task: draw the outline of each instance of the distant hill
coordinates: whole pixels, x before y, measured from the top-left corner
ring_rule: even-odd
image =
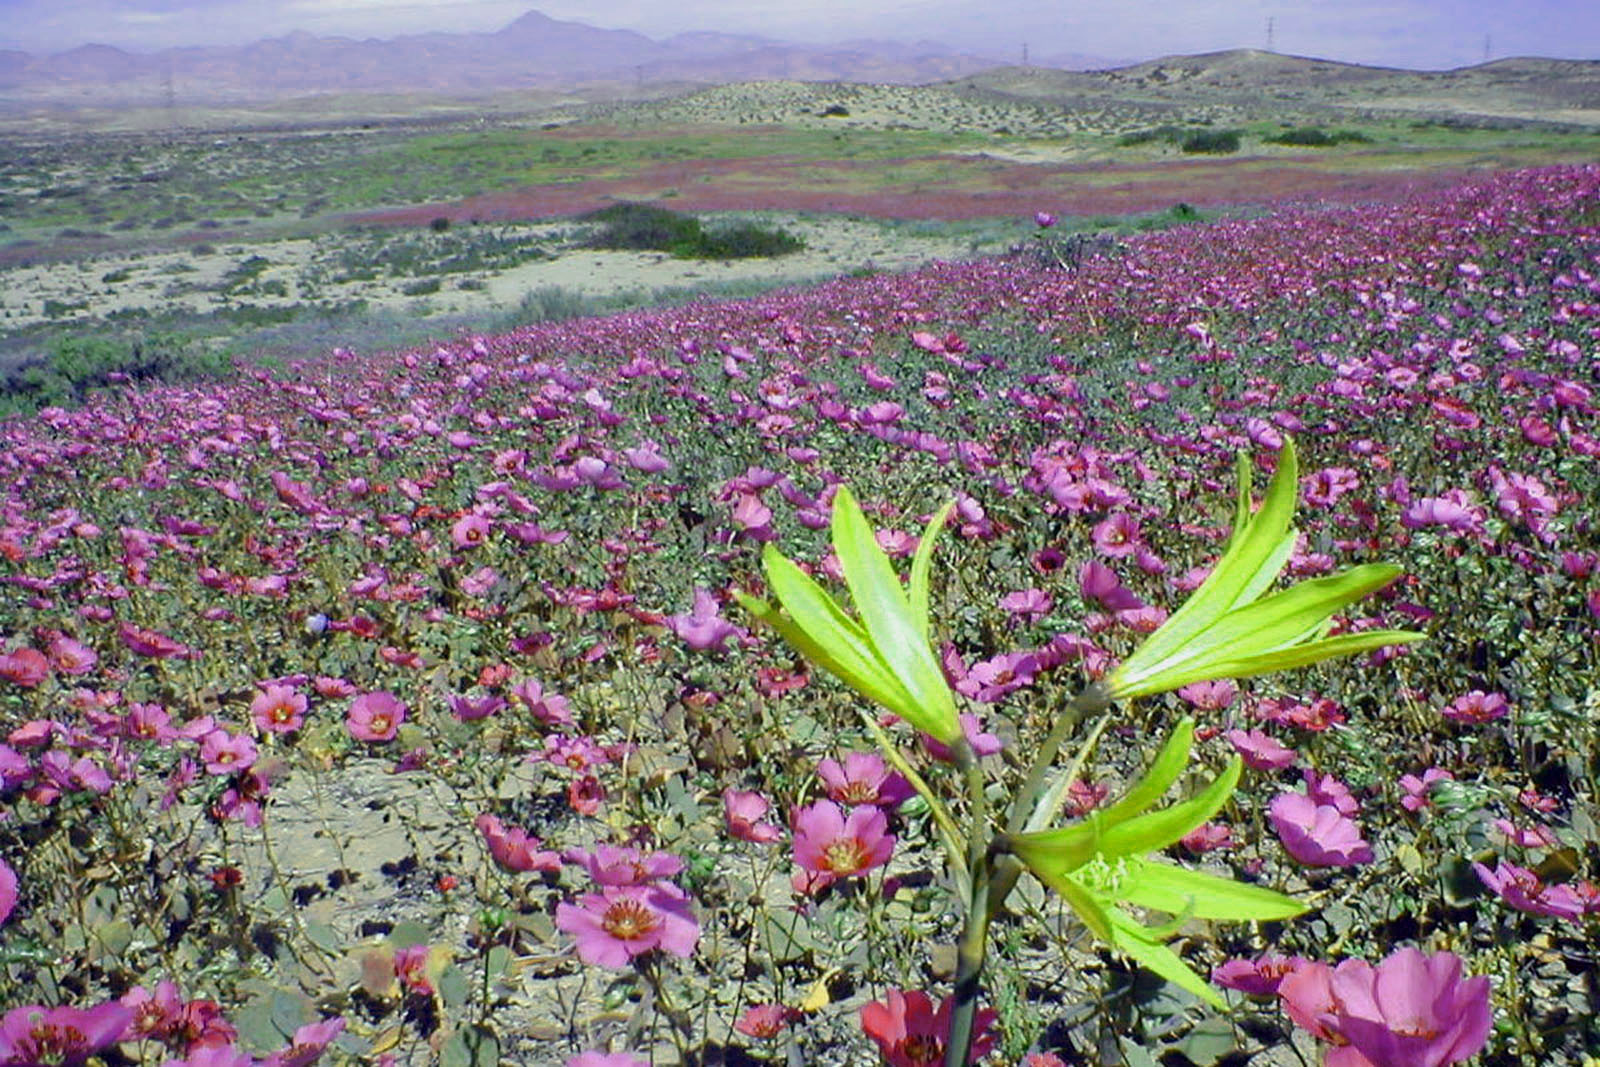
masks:
[[[153,53],[134,53],[106,45],[88,45],[48,56],[0,51],[0,96],[100,101],[170,96],[194,99],[245,99],[314,92],[478,92],[512,89],[569,89],[600,82],[710,84],[765,78],[862,81],[911,84],[958,78],[995,65],[998,61],[932,44],[861,40],[835,46],[800,45],[754,36],[708,32],[682,34],[660,42],[632,31],[603,29],[530,11],[498,32],[418,35],[362,40],[297,32],[240,46],[175,48]]]
[[[1511,58],[1448,71],[1422,71],[1368,66],[1247,49],[1198,54],[1170,56],[1112,69],[1075,71],[1013,66],[991,68],[957,80],[952,88],[980,95],[1078,107],[1107,102],[1157,107],[1222,108],[1244,113],[1300,108],[1376,113],[1409,112],[1600,125],[1600,61]]]

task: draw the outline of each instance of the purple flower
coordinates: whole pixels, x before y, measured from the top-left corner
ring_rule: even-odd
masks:
[[[1284,793],[1270,803],[1269,817],[1285,848],[1295,860],[1308,866],[1322,867],[1345,866],[1368,863],[1373,860],[1372,849],[1362,838],[1358,825],[1332,805],[1319,804],[1305,793]]]
[[[15,872],[4,859],[0,856],[0,925],[4,925],[17,903],[19,881]]]
[[[656,885],[605,886],[600,893],[583,895],[580,904],[559,903],[556,913],[556,927],[575,936],[578,955],[586,963],[618,970],[626,966],[634,958],[657,949],[682,958],[693,954],[699,935],[699,924],[690,911],[688,897],[675,887]]]
[[[0,1021],[0,1065],[7,1067],[76,1067],[94,1053],[118,1041],[134,1017],[131,1010],[114,1000],[89,1009],[69,1007],[45,1008],[34,1004],[9,1010]]]
[[[1254,959],[1235,958],[1227,961],[1212,970],[1211,977],[1216,984],[1253,996],[1268,996],[1276,994],[1281,983],[1285,977],[1307,961],[1300,957],[1287,957],[1274,953],[1268,953]]]
[[[1375,1067],[1443,1067],[1469,1058],[1484,1048],[1491,1024],[1489,978],[1480,975],[1462,980],[1462,959],[1447,951],[1428,956],[1412,946],[1397,951],[1375,967],[1361,960],[1345,960],[1333,971],[1331,990],[1338,1008],[1340,1034]]]
[[[758,844],[769,844],[781,839],[783,831],[773,823],[761,821],[770,810],[770,802],[760,794],[752,791],[740,791],[730,787],[723,792],[726,825],[730,835],[737,839]]]
[[[728,640],[745,636],[745,631],[720,616],[718,602],[710,592],[700,587],[695,588],[693,608],[690,613],[669,616],[664,620],[669,628],[692,649],[699,651],[721,651]]]
[[[1509,701],[1504,694],[1474,690],[1457,698],[1449,705],[1439,711],[1446,718],[1456,722],[1475,725],[1485,724],[1504,717],[1510,710]]]
[[[832,801],[822,800],[794,812],[792,820],[795,860],[804,870],[813,874],[812,887],[819,890],[838,878],[855,876],[887,863],[897,840],[887,832],[887,818],[881,809],[868,806],[854,808],[848,816]]]
[[[1260,730],[1252,729],[1247,731],[1234,729],[1226,732],[1225,736],[1249,767],[1259,770],[1275,770],[1291,766],[1298,758],[1296,752]]]
[[[589,1050],[575,1056],[566,1061],[565,1067],[648,1067],[645,1061],[627,1052],[607,1053],[596,1050]]]
[[[1414,813],[1430,805],[1429,794],[1434,784],[1439,781],[1454,780],[1454,776],[1450,771],[1434,767],[1426,770],[1420,778],[1409,774],[1402,776],[1398,783],[1405,794],[1400,802],[1404,809]]]
[[[1472,865],[1483,884],[1512,907],[1530,914],[1579,920],[1587,909],[1584,898],[1569,885],[1546,885],[1535,872],[1500,860],[1493,871],[1480,862]]]
[[[820,760],[816,771],[824,783],[829,799],[846,806],[873,805],[891,809],[911,795],[913,789],[900,773],[889,771],[882,757],[875,753],[851,752],[846,754],[842,763],[832,759]]]

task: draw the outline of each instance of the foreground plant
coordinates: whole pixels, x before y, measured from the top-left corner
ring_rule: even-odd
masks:
[[[1302,913],[1307,905],[1283,894],[1163,862],[1154,855],[1206,823],[1231,797],[1242,769],[1239,757],[1197,794],[1166,808],[1155,808],[1189,764],[1195,723],[1186,719],[1174,729],[1144,777],[1116,803],[1065,826],[1051,828],[1103,728],[1112,702],[1151,695],[1199,682],[1261,674],[1420,639],[1419,633],[1391,629],[1331,634],[1334,614],[1396,578],[1400,568],[1374,563],[1269,593],[1292,553],[1297,535],[1291,527],[1298,481],[1294,445],[1286,441],[1261,508],[1250,510],[1250,463],[1240,456],[1238,501],[1232,534],[1222,557],[1196,592],[1101,684],[1091,685],[1073,697],[1042,746],[1002,820],[991,821],[983,772],[961,725],[954,697],[930,646],[929,575],[933,545],[951,509],[941,509],[924,529],[905,588],[850,491],[841,486],[833,501],[832,542],[858,619],[769,542],[762,559],[776,605],[751,597],[740,598],[750,613],[774,628],[802,655],[947,748],[965,781],[967,817],[959,824],[937,792],[914,771],[869,713],[862,711],[866,725],[933,812],[965,910],[946,1042],[940,1033],[944,1062],[952,1067],[970,1062],[989,925],[1025,871],[1061,895],[1091,932],[1152,971],[1220,1007],[1220,996],[1163,943],[1189,920],[1282,920]],[[1072,765],[1056,772],[1056,754],[1086,716],[1099,716]],[[1169,914],[1166,924],[1144,925],[1129,907]],[[889,1058],[904,1057],[874,1032]]]

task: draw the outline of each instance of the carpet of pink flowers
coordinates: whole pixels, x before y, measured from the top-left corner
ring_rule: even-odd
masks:
[[[849,484],[893,557],[908,559],[926,516],[953,496],[959,505],[935,559],[934,636],[976,746],[998,778],[1044,735],[1061,698],[1129,653],[1202,578],[1227,532],[1239,449],[1264,468],[1291,434],[1302,463],[1296,578],[1373,560],[1400,563],[1406,575],[1338,625],[1425,630],[1426,643],[1250,682],[1210,682],[1124,708],[1069,807],[1082,815],[1131,780],[1179,713],[1198,715],[1204,763],[1242,754],[1249,770],[1224,816],[1188,836],[1172,857],[1300,896],[1313,910],[1289,923],[1184,928],[1173,945],[1229,993],[1227,1016],[1117,959],[1036,893],[996,930],[976,1050],[988,1064],[1578,1064],[1600,1054],[1600,670],[1600,167],[1501,174],[1398,205],[1299,212],[1152,234],[1070,271],[1012,257],[839,282],[748,300],[545,325],[396,356],[350,354],[197,388],[139,387],[0,428],[0,1065],[389,1063],[663,1064],[941,1062],[955,917],[925,806],[876,755],[845,691],[739,612],[732,591],[763,592],[758,556],[766,541],[838,578],[823,535],[835,486]],[[930,781],[949,773],[902,725],[895,736]]]

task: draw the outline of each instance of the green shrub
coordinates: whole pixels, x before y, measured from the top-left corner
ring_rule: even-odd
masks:
[[[420,296],[433,294],[439,292],[441,288],[441,281],[437,278],[428,278],[404,285],[400,291],[406,296]]]
[[[603,228],[586,243],[591,247],[609,249],[665,251],[679,258],[696,259],[731,259],[782,255],[804,248],[803,241],[784,231],[764,227],[754,223],[741,223],[713,230],[706,230],[698,219],[649,204],[619,203],[584,216],[585,220],[604,223]]]
[[[694,258],[725,259],[778,256],[801,250],[805,242],[786,231],[765,228],[752,223],[740,223],[729,228],[703,233]]]
[[[1371,143],[1371,138],[1365,134],[1358,131],[1343,130],[1328,132],[1316,127],[1295,127],[1264,139],[1269,143],[1294,146],[1317,147],[1329,147],[1344,143]]]
[[[609,249],[670,251],[675,253],[678,248],[692,248],[702,239],[703,232],[697,219],[648,204],[628,202],[612,205],[583,217],[586,221],[603,222],[604,228],[588,242],[592,247]]]
[[[1240,132],[1232,130],[1219,130],[1217,131],[1196,131],[1185,137],[1180,146],[1182,152],[1189,154],[1227,154],[1239,151],[1241,143]]]
[[[81,336],[57,338],[43,352],[24,359],[0,378],[0,411],[27,411],[46,406],[82,403],[98,389],[133,381],[179,381],[217,375],[227,370],[227,362],[196,347],[191,339],[178,334],[140,334],[123,336]]]

